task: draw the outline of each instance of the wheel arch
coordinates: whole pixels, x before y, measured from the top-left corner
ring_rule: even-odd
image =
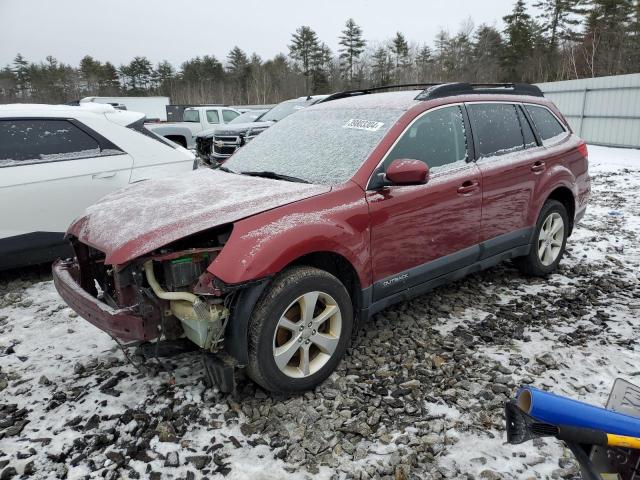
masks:
[[[556,200],[563,204],[567,211],[569,222],[569,234],[570,236],[573,230],[576,208],[576,200],[572,191],[568,187],[561,185],[553,189],[549,194],[545,200],[545,204],[549,200]]]

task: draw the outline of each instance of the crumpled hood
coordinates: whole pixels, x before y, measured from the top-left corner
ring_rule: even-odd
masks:
[[[206,169],[200,169],[181,176],[140,182],[108,195],[92,206],[70,226],[67,233],[105,253],[107,264],[122,264],[186,236],[229,223],[290,203],[330,191],[330,186],[305,184],[247,176]]]
[[[237,135],[246,133],[249,129],[269,127],[274,123],[270,121],[264,122],[257,121],[259,122],[252,122],[232,124],[211,129],[205,130],[197,134],[197,137],[212,137],[214,134],[219,135]]]

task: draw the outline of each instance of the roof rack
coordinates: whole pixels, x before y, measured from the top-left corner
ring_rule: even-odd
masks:
[[[475,94],[491,94],[524,95],[541,97],[545,96],[538,86],[524,83],[465,83],[459,82],[457,83],[448,83],[431,85],[423,90],[419,95],[414,98],[417,100],[428,100],[458,95]]]
[[[359,89],[337,92],[328,96],[328,97],[317,103],[323,103],[328,101],[373,93],[381,90],[385,90],[397,88],[402,88],[419,87],[425,89],[439,85],[438,83],[414,83],[412,84],[403,84],[389,85]]]

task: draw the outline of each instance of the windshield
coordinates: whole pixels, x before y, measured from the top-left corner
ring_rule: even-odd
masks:
[[[342,183],[351,178],[373,149],[402,114],[403,110],[381,109],[349,109],[322,108],[318,109],[307,109],[276,124],[237,151],[225,164],[226,168],[234,172],[268,172],[300,178],[311,183],[332,185]]]
[[[263,110],[257,110],[255,111],[250,111],[243,113],[232,120],[227,124],[248,123],[255,122],[257,118],[261,115],[267,111]]]
[[[311,103],[306,101],[288,101],[279,104],[267,112],[261,117],[260,116],[259,121],[272,121],[277,122],[283,119],[289,115],[299,110],[303,109],[307,106],[311,105]]]

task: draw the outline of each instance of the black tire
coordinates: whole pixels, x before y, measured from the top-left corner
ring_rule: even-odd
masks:
[[[287,269],[278,275],[270,287],[262,296],[251,315],[249,326],[248,358],[247,373],[258,384],[269,391],[285,393],[290,393],[308,390],[324,381],[335,369],[341,360],[349,344],[353,326],[353,310],[350,297],[344,286],[336,277],[325,271],[309,267],[301,266]],[[301,378],[294,378],[286,374],[277,366],[274,355],[276,328],[281,317],[289,310],[289,306],[304,294],[312,291],[318,291],[328,294],[335,301],[340,313],[341,323],[340,333],[335,350],[317,372]],[[300,350],[296,355],[302,355]],[[293,333],[291,339],[295,338]]]
[[[514,263],[522,273],[532,276],[543,277],[553,273],[557,268],[565,252],[567,238],[570,227],[567,211],[564,205],[560,202],[556,200],[547,200],[542,208],[534,231],[533,238],[532,247],[528,255],[515,259]],[[546,220],[554,214],[559,215],[563,222],[563,232],[560,250],[555,259],[552,263],[545,265],[540,257],[539,251],[540,245],[540,233]]]

